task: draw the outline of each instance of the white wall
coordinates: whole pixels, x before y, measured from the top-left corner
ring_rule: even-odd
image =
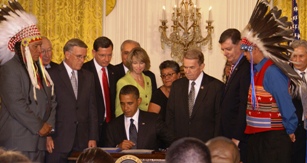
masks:
[[[175,0],[117,0],[116,8],[106,17],[104,35],[108,37],[113,41],[114,45],[112,64],[117,64],[121,62],[120,51],[120,46],[123,41],[127,39],[132,39],[138,41],[147,52],[151,60],[151,69],[156,75],[158,87],[162,84],[158,67],[161,62],[168,59],[172,59],[170,56],[170,48],[166,46],[165,51],[161,48],[159,27],[162,14],[162,6],[165,5],[166,7],[169,31],[172,23],[170,20],[173,7],[175,3]],[[205,56],[205,67],[204,71],[208,74],[217,78],[222,79],[222,72],[224,67],[225,59],[221,51],[218,41],[221,33],[228,28],[235,28],[242,30],[247,24],[257,0],[198,0],[201,14],[202,14],[202,27],[203,36],[206,35],[205,22],[208,17],[208,10],[211,5],[212,7],[212,17],[214,21],[213,48],[210,52],[207,47],[203,47],[202,50]]]

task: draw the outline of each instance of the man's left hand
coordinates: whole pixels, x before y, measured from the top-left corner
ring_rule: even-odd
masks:
[[[88,148],[95,147],[97,147],[96,142],[96,140],[89,140],[88,144]]]
[[[232,138],[232,140],[236,145],[238,147],[240,141],[236,139]]]

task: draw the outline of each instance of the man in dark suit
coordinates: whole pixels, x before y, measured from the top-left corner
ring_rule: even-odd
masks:
[[[296,140],[293,144],[292,153],[292,162],[301,163],[305,162],[306,154],[306,130],[304,129],[303,108],[302,102],[300,97],[293,97],[292,101],[296,109],[296,114],[298,118],[298,124],[297,128],[295,132],[295,136]],[[291,60],[293,63],[293,67],[296,72],[306,80],[307,64],[307,41],[305,40],[295,40],[291,45],[294,50],[292,54],[291,55]],[[303,72],[304,76],[302,74]]]
[[[92,73],[81,68],[87,53],[87,45],[82,41],[78,39],[71,39],[65,44],[64,48],[65,60],[59,65],[50,69],[50,75],[54,82],[55,88],[55,95],[56,95],[58,104],[56,108],[57,111],[56,116],[56,125],[54,134],[47,138],[47,149],[49,153],[45,161],[54,163],[67,162],[67,158],[72,151],[82,151],[86,148],[91,147],[96,147],[96,140],[98,140],[98,126],[96,102],[94,77]]]
[[[194,49],[186,52],[183,57],[183,64],[185,76],[173,82],[168,102],[166,113],[166,121],[167,125],[175,134],[176,138],[189,137],[195,137],[205,142],[219,134],[220,124],[220,101],[223,90],[223,83],[220,81],[208,75],[203,72],[204,64],[204,56],[202,52]]]
[[[98,146],[103,147],[104,145],[106,129],[106,125],[111,119],[115,118],[115,107],[116,85],[116,75],[114,71],[114,66],[110,62],[112,58],[113,44],[109,38],[105,37],[99,37],[94,41],[92,53],[94,58],[90,61],[84,64],[82,68],[89,70],[94,74],[96,99],[98,112],[99,132],[99,139]],[[106,84],[108,88],[104,88],[104,72],[105,71],[107,80]],[[103,71],[102,68],[106,69]]]
[[[224,31],[221,35],[219,41],[222,50],[227,60],[231,65],[230,75],[228,78],[224,92],[221,105],[221,134],[226,137],[230,139],[239,147],[240,151],[241,161],[246,162],[247,141],[247,137],[244,133],[246,125],[246,114],[248,91],[250,83],[250,65],[248,61],[244,55],[241,49],[241,36],[240,32],[236,29],[231,28]]]
[[[142,100],[139,96],[139,91],[135,86],[131,85],[125,85],[120,91],[120,99],[121,107],[124,113],[110,122],[107,128],[107,146],[112,147],[117,146],[123,150],[134,148],[141,149],[158,149],[159,145],[159,141],[162,141],[167,148],[171,144],[174,139],[172,132],[166,128],[166,126],[162,120],[160,119],[158,114],[146,112],[139,110],[138,107]],[[132,131],[132,127],[137,129],[133,130]],[[134,135],[134,131],[138,133]]]
[[[121,54],[122,62],[119,64],[115,65],[115,69],[117,74],[118,74],[117,76],[118,80],[124,76],[128,70],[127,66],[127,61],[128,55],[133,48],[137,47],[141,47],[139,43],[133,40],[126,40],[122,43],[121,48]],[[155,75],[155,74],[149,70],[142,72],[151,79],[152,87],[152,91],[154,92],[157,88],[156,80]]]
[[[42,56],[42,62],[46,69],[48,69],[59,64],[56,63],[51,61],[52,55],[53,55],[52,50],[53,50],[51,42],[47,37],[43,36],[42,37],[42,44],[41,48],[42,48],[41,52]]]

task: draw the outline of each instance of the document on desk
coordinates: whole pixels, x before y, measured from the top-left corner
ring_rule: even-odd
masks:
[[[128,150],[122,150],[121,153],[138,154],[150,154],[154,151],[153,150],[143,149],[130,149]]]
[[[121,149],[119,148],[100,148],[103,150],[109,153],[120,153],[121,151]]]

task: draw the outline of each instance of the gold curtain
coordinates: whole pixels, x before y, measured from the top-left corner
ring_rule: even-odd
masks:
[[[307,7],[307,1],[305,0],[297,0],[298,9],[299,15],[299,20],[300,38],[306,40],[307,40],[307,25],[305,20],[307,16],[307,10],[306,5]],[[277,5],[278,7],[278,8],[282,9],[283,13],[283,15],[287,16],[290,19],[288,20],[292,20],[292,0],[274,0],[274,5]]]
[[[59,63],[63,60],[64,56],[63,51],[63,47],[68,40],[72,38],[79,38],[85,42],[88,46],[88,56],[90,60],[92,57],[91,51],[92,49],[94,40],[98,37],[102,35],[102,20],[103,0],[38,0],[19,0],[19,1],[25,9],[26,11],[30,12],[36,16],[38,20],[38,26],[40,30],[41,34],[49,38],[53,45],[53,54],[52,61]],[[1,0],[1,4],[8,4],[7,0]]]

